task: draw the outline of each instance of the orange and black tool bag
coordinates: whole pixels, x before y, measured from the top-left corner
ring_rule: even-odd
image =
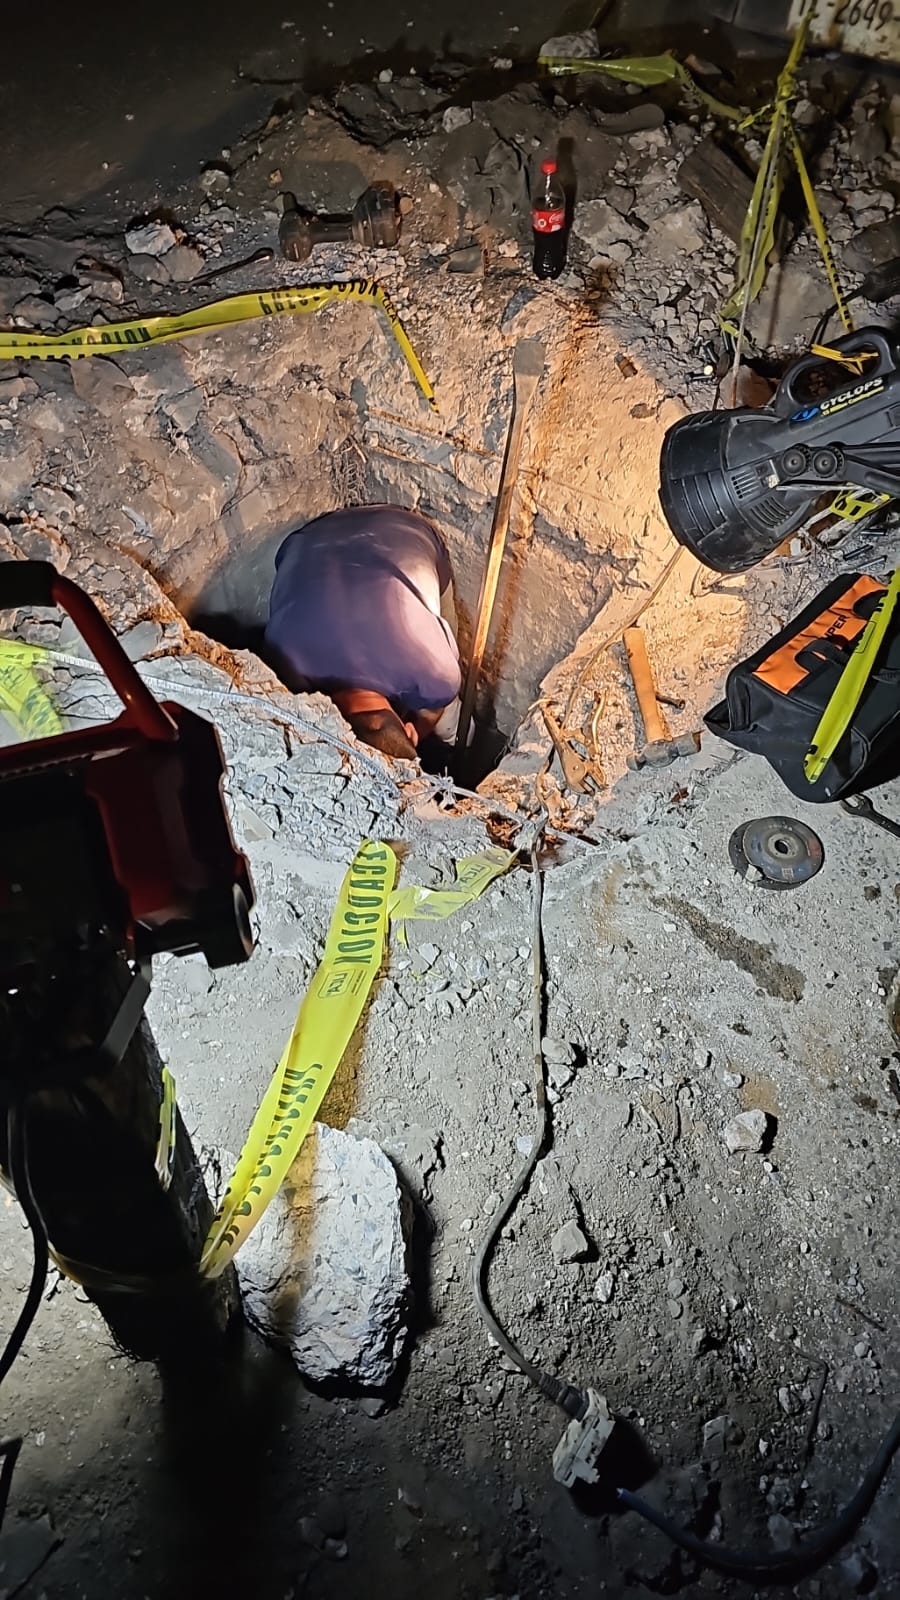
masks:
[[[900,616],[891,620],[887,635],[850,727],[815,785],[804,778],[803,759],[848,659],[885,587],[868,575],[846,574],[831,582],[805,610],[756,653],[729,671],[724,699],[704,719],[710,731],[745,750],[764,756],[794,795],[805,800],[827,802],[900,776]]]

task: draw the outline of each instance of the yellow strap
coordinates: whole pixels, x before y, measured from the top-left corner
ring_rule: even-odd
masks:
[[[64,731],[64,725],[32,667],[34,661],[45,657],[47,653],[40,647],[28,645],[16,640],[0,640],[0,707],[17,734],[26,739],[35,739],[54,736]]]
[[[854,523],[861,521],[875,510],[888,503],[892,498],[889,494],[881,493],[855,485],[848,485],[840,491],[826,510],[844,521]]]
[[[858,376],[862,377],[865,363],[878,357],[878,351],[864,351],[852,353],[844,352],[831,347],[815,343],[810,346],[811,353],[844,365]]]
[[[851,723],[870,676],[900,595],[900,567],[894,573],[856,645],[820,720],[804,760],[804,773],[810,785],[817,782]]]
[[[374,304],[382,310],[415,381],[433,409],[437,410],[434,392],[393,303],[382,286],[372,279],[358,279],[300,287],[287,287],[229,297],[185,313],[136,319],[95,327],[83,327],[60,334],[0,331],[0,359],[64,357],[76,358],[99,354],[108,355],[184,338],[195,333],[209,333],[223,327],[273,315],[312,313],[331,303],[354,300]]]
[[[782,186],[780,172],[781,149],[784,132],[784,109],[776,105],[742,229],[736,278],[732,291],[720,314],[720,322],[733,337],[742,336],[747,307],[758,296],[765,278],[768,257],[774,246],[775,227]]]
[[[364,841],[345,877],[329,929],[324,955],[309,990],[300,1007],[293,1033],[255,1116],[237,1164],[204,1245],[199,1270],[207,1278],[220,1275],[279,1189],[313,1122],[361,1016],[383,959],[388,919],[388,902],[396,871],[396,858],[387,843]]]

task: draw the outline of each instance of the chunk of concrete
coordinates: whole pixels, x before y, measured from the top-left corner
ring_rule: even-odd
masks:
[[[639,231],[611,205],[604,200],[593,200],[578,208],[573,223],[573,232],[593,250],[602,253],[615,243],[638,243],[640,239]]]
[[[15,276],[0,278],[0,317],[8,317],[20,301],[38,294],[39,284],[35,278],[26,276]]]
[[[762,1149],[768,1128],[768,1116],[764,1111],[757,1109],[742,1112],[735,1116],[726,1126],[723,1133],[724,1142],[729,1153],[748,1152],[757,1153]]]
[[[128,376],[114,361],[107,357],[96,356],[89,360],[73,361],[72,366],[72,379],[74,388],[79,399],[92,406],[106,416],[118,416],[129,401],[134,398],[135,390]]]
[[[751,308],[748,321],[751,333],[761,347],[786,347],[808,339],[830,301],[830,290],[823,271],[818,263],[805,264],[789,257],[772,268],[757,302]]]
[[[126,247],[131,255],[146,255],[160,257],[173,248],[177,242],[177,237],[174,231],[168,224],[158,220],[151,220],[145,223],[133,226],[126,231],[125,238]]]
[[[318,1123],[307,1139],[283,1187],[237,1255],[237,1265],[247,1319],[269,1343],[288,1349],[299,1371],[311,1381],[365,1389],[382,1389],[392,1377],[407,1334],[409,1291],[406,1257],[407,1206],[392,1163],[374,1142]]]
[[[560,1264],[571,1263],[585,1259],[590,1253],[589,1242],[577,1222],[570,1220],[554,1231],[551,1241],[551,1248],[554,1259]]]
[[[21,1517],[7,1520],[0,1538],[0,1595],[5,1597],[20,1594],[62,1542],[48,1516],[45,1514],[34,1518]]]
[[[709,240],[702,209],[696,201],[671,207],[650,226],[650,246],[657,259],[665,263],[672,263],[701,249]]]
[[[174,282],[184,282],[192,280],[203,270],[205,263],[202,253],[194,246],[179,242],[162,255],[162,264],[168,272],[170,280]]]
[[[844,250],[843,257],[844,264],[849,270],[864,273],[897,257],[900,253],[900,216],[895,215],[860,231]]]

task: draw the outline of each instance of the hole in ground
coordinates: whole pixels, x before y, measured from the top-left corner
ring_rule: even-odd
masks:
[[[615,591],[641,590],[672,545],[657,506],[658,452],[666,425],[665,398],[650,375],[631,366],[626,377],[615,364],[619,343],[593,319],[569,333],[563,360],[550,359],[528,425],[476,707],[477,734],[471,748],[458,763],[445,746],[422,748],[422,764],[473,787],[497,764],[552,667],[565,656]],[[265,655],[262,638],[278,547],[288,534],[331,508],[390,503],[418,511],[434,523],[449,549],[461,656],[466,658],[480,592],[512,401],[509,344],[487,382],[469,333],[458,338],[458,433],[441,421],[412,421],[368,409],[366,385],[356,380],[352,396],[359,408],[349,434],[330,451],[323,474],[297,454],[294,484],[284,480],[291,454],[279,458],[278,509],[273,518],[265,496],[247,493],[223,521],[226,549],[203,555],[189,584],[175,582],[173,596],[191,624],[227,645]],[[510,302],[516,313],[545,319],[551,314],[527,288]],[[453,373],[445,374],[441,391],[453,399]]]
[[[435,775],[448,775],[453,781],[466,787],[475,787],[498,765],[509,745],[510,737],[494,725],[475,716],[472,742],[466,750],[460,751],[436,738],[430,736],[419,745],[419,759],[424,770]],[[231,649],[251,651],[274,669],[274,664],[268,657],[263,623],[250,622],[224,612],[208,613],[198,610],[190,617],[191,625]]]

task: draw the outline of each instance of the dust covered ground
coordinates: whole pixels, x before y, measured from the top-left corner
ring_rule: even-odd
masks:
[[[500,1247],[492,1277],[497,1308],[528,1354],[578,1384],[593,1384],[641,1431],[659,1467],[649,1492],[678,1515],[733,1545],[772,1548],[813,1526],[845,1500],[892,1412],[899,1374],[892,1332],[897,1234],[892,1188],[900,1110],[886,1008],[895,984],[896,860],[891,839],[837,812],[792,804],[760,763],[713,746],[672,775],[628,775],[614,790],[600,843],[545,871],[546,1035],[575,1047],[572,1065],[553,1066],[552,1141]],[[531,1136],[530,874],[517,868],[451,922],[412,924],[408,951],[394,939],[363,1030],[330,1095],[324,1119],[374,1137],[392,1157],[417,1204],[411,1259],[414,1303],[407,1358],[387,1407],[309,1393],[288,1362],[247,1337],[243,1361],[209,1380],[209,1393],[163,1394],[153,1373],[117,1358],[101,1321],[70,1284],[56,1285],[10,1381],[6,1416],[27,1433],[12,1505],[16,1519],[48,1511],[64,1542],[38,1581],[52,1595],[211,1593],[362,1595],[378,1587],[455,1596],[739,1592],[738,1585],[706,1576],[629,1520],[583,1517],[549,1473],[561,1420],[491,1348],[472,1305],[473,1251]],[[211,975],[196,962],[166,961],[159,970],[150,1015],[198,1144],[235,1143],[248,1123],[313,970],[343,868],[364,831],[395,840],[406,857],[400,881],[431,882],[486,839],[479,815],[448,815],[413,786],[404,809],[328,744],[292,740],[264,713],[222,709],[216,714],[230,755],[235,816],[260,891],[259,948],[247,968]],[[735,819],[787,810],[816,826],[826,847],[824,870],[804,887],[779,895],[735,877],[725,847]],[[829,1596],[855,1592],[858,1572],[879,1575],[873,1592],[891,1594],[899,1578],[893,1496],[887,1488],[852,1547],[851,1564],[829,1568],[796,1593]],[[15,1306],[27,1278],[28,1242],[11,1206],[4,1212],[4,1306]],[[762,1153],[728,1154],[723,1129],[742,1108],[766,1111],[771,1134]],[[312,1549],[305,1519],[318,1516],[347,1543],[339,1566]],[[559,1260],[558,1231],[573,1222],[583,1231],[583,1260]],[[195,663],[174,678],[184,686],[215,680]]]
[[[334,104],[298,106],[249,143],[227,192],[176,197],[196,271],[272,242],[280,186],[337,207],[377,173],[402,184],[415,203],[397,252],[325,251],[301,269],[279,263],[229,281],[235,289],[377,273],[401,307],[442,406],[434,419],[368,308],[344,306],[291,323],[273,318],[200,341],[68,367],[23,362],[0,375],[4,555],[49,555],[95,595],[154,684],[212,716],[223,734],[234,823],[258,885],[259,945],[248,967],[211,975],[195,961],[158,963],[150,1016],[198,1148],[236,1148],[246,1130],[318,960],[339,881],[361,837],[388,838],[402,855],[401,882],[434,883],[511,824],[491,806],[533,807],[536,772],[559,833],[545,861],[546,1018],[553,1132],[534,1179],[498,1248],[491,1278],[497,1309],[528,1354],[577,1385],[593,1384],[641,1434],[657,1467],[646,1492],[678,1518],[731,1546],[769,1551],[792,1543],[844,1504],[893,1414],[897,1391],[895,1166],[900,1108],[893,1012],[899,874],[894,840],[834,808],[796,803],[763,765],[705,736],[700,754],[661,774],[626,771],[639,732],[619,653],[602,650],[574,711],[581,734],[599,694],[606,789],[572,797],[529,705],[546,696],[562,715],[584,661],[651,587],[671,553],[655,504],[658,445],[668,420],[711,396],[695,360],[727,282],[734,248],[677,188],[679,162],[707,129],[702,115],[640,105],[649,127],[608,127],[628,104],[560,105],[490,67],[504,93],[390,78],[347,88]],[[26,1592],[74,1600],[187,1593],[270,1597],[432,1593],[469,1600],[752,1591],[699,1570],[631,1518],[584,1512],[553,1483],[549,1464],[562,1422],[490,1346],[472,1303],[471,1266],[483,1228],[528,1146],[533,1123],[529,871],[518,866],[449,922],[413,925],[407,950],[394,937],[365,1022],[324,1110],[325,1120],[378,1141],[413,1198],[410,1325],[403,1362],[387,1398],[314,1394],[286,1360],[247,1334],[241,1360],[190,1393],[163,1391],[153,1371],[128,1365],[74,1287],[56,1283],[5,1389],[5,1430],[26,1433],[11,1506],[16,1542],[63,1539]],[[517,337],[543,336],[549,360],[531,426],[485,715],[523,733],[479,803],[363,756],[325,701],[285,696],[257,660],[189,631],[184,614],[222,636],[259,625],[274,547],[290,526],[332,505],[381,497],[419,505],[449,539],[464,639],[477,591],[510,396],[510,354]],[[644,619],[660,683],[686,700],[677,728],[695,728],[732,662],[802,605],[839,561],[802,544],[733,583],[682,566]],[[6,242],[4,307],[21,330],[189,306],[209,297],[192,279],[146,282],[114,219],[102,239],[56,217],[35,237]],[[581,224],[565,279],[543,287],[528,276],[525,159],[555,136],[579,139]],[[726,846],[738,821],[785,811],[810,823],[825,844],[822,872],[784,894],[736,878]],[[889,144],[853,156],[860,129],[888,114],[888,92],[866,85],[827,145],[837,238],[865,177],[864,231],[892,221]],[[893,1479],[841,1559],[796,1588],[801,1597],[898,1592],[900,1567]],[[11,619],[20,635],[64,654],[48,681],[72,718],[108,715],[109,704],[59,619],[40,613]],[[11,1202],[0,1214],[4,1319],[28,1279],[28,1242]],[[730,1154],[724,1131],[741,1111],[766,1113],[763,1148]],[[487,274],[448,273],[448,256],[476,241]],[[802,238],[797,253],[811,317],[822,293]],[[896,786],[872,798],[896,813]]]

